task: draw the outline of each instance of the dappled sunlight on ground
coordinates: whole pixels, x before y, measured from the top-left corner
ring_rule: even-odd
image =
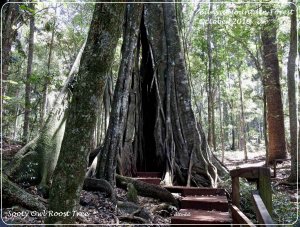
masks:
[[[240,150],[225,150],[224,161],[225,166],[230,170],[238,168],[253,167],[263,166],[265,165],[266,155],[265,147],[262,145],[251,145],[247,144],[248,153],[247,151],[248,158],[247,162],[245,162],[244,157],[244,151]],[[276,178],[279,179],[284,179],[288,177],[290,173],[290,161],[288,160],[281,163],[277,163],[277,174]],[[214,153],[221,162],[222,159],[222,150],[218,150]],[[270,168],[271,172],[271,176],[273,176],[274,172],[274,167],[273,164]],[[289,155],[288,153],[288,158],[290,158]]]
[[[244,151],[240,150],[225,150],[224,161],[224,163],[229,170],[235,169],[236,168],[249,167],[254,166],[252,167],[263,166],[265,163],[265,149],[263,145],[247,145],[247,152],[248,160],[249,161],[245,162],[244,157]],[[220,150],[216,150],[218,151],[214,152],[220,161],[222,160],[222,151]]]

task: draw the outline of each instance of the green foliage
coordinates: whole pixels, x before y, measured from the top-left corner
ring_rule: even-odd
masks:
[[[20,9],[26,12],[28,12],[32,14],[35,14],[35,10],[27,5],[25,4],[23,4],[19,6]]]
[[[242,212],[254,223],[257,223],[256,219],[256,215],[254,211],[252,200],[252,191],[255,190],[256,190],[256,184],[251,183],[247,182],[247,180],[243,178],[240,178],[240,204]]]
[[[290,224],[294,223],[297,219],[297,204],[292,202],[291,201],[290,196],[288,193],[279,191],[275,191],[273,198],[273,216],[276,223],[285,224]]]
[[[25,84],[26,78],[28,46],[29,23],[28,16],[34,13],[35,19],[35,38],[33,58],[33,70],[29,80],[31,87],[30,99],[31,103],[30,125],[31,139],[37,134],[40,127],[39,122],[45,86],[47,84],[49,103],[47,108],[50,109],[56,95],[60,90],[79,51],[87,34],[93,10],[93,4],[61,4],[41,2],[35,4],[35,10],[32,9],[29,4],[20,4],[19,9],[24,20],[18,24],[18,34],[12,45],[12,50],[10,60],[8,79],[4,83],[7,88],[5,93],[4,104],[3,127],[3,133],[7,136],[14,136],[17,141],[21,137],[22,130],[24,107]],[[50,45],[53,31],[54,36],[49,70],[48,68]]]
[[[49,21],[46,22],[44,27],[45,31],[50,32],[53,28],[53,21],[52,23]]]
[[[40,75],[38,74],[32,73],[29,78],[29,82],[34,85],[37,84],[39,84],[40,80]]]

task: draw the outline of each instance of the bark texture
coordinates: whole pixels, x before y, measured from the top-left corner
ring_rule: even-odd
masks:
[[[108,73],[110,69],[118,39],[120,35],[123,18],[124,4],[104,4],[96,4],[85,48],[82,57],[76,82],[74,85],[73,95],[67,111],[67,116],[65,132],[62,143],[59,159],[54,173],[52,186],[50,190],[49,205],[49,210],[56,212],[68,212],[72,213],[77,210],[81,190],[83,185],[88,162],[88,156],[90,152],[90,146],[93,136],[96,124],[97,115],[104,89]],[[49,217],[46,221],[47,223],[68,224],[75,223],[76,216],[69,215],[65,217]]]
[[[268,161],[271,165],[274,161],[274,159],[279,159],[286,158],[285,133],[284,126],[283,103],[282,105],[281,89],[279,77],[279,66],[277,49],[276,36],[277,24],[275,15],[270,11],[273,9],[272,4],[263,4],[262,6],[264,11],[270,12],[267,17],[267,20],[263,27],[261,34],[262,41],[263,47],[263,54],[262,54],[264,69],[263,82],[266,96],[267,108],[267,113],[268,135],[269,139],[268,146]]]

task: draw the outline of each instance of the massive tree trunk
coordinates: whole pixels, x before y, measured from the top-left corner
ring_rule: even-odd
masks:
[[[25,91],[25,105],[24,116],[23,135],[23,142],[27,143],[29,139],[29,134],[30,114],[31,105],[30,102],[30,96],[31,90],[30,79],[32,72],[33,53],[34,49],[34,38],[35,20],[35,16],[32,12],[32,14],[30,17],[30,25],[29,32],[28,55],[27,70],[26,74]],[[34,4],[30,4],[30,6],[34,11]]]
[[[263,53],[262,57],[263,59],[264,69],[263,82],[266,96],[267,106],[267,118],[269,143],[268,144],[268,162],[271,164],[276,159],[286,158],[285,133],[284,126],[283,103],[282,105],[281,89],[279,77],[279,66],[277,49],[276,36],[276,18],[271,11],[273,9],[272,4],[262,4],[263,10],[270,12],[267,17],[266,23],[264,25],[261,33],[263,48]]]
[[[296,68],[297,48],[298,44],[297,43],[297,29],[296,6],[291,1],[291,9],[294,11],[291,15],[290,43],[290,50],[289,54],[287,71],[288,87],[289,111],[290,131],[291,165],[291,174],[288,180],[292,182],[297,182],[297,172],[298,168],[297,157],[299,154],[297,151],[297,141],[298,125],[297,112],[296,89],[296,78],[295,80],[296,74]]]
[[[139,31],[140,20],[141,16],[142,4],[136,4],[128,4],[126,12],[126,22],[123,36],[122,57],[121,63],[120,65],[118,78],[115,89],[111,114],[108,128],[103,147],[97,157],[98,159],[97,171],[96,176],[99,178],[103,178],[113,185],[115,184],[115,175],[117,159],[117,155],[122,145],[125,121],[128,109],[128,101],[130,94],[130,87],[132,83],[132,75],[139,73],[135,70],[134,70],[135,54],[138,55],[140,48],[136,49]]]
[[[140,38],[137,45],[141,45],[141,58],[137,53],[135,63],[135,71],[141,74],[132,74],[128,71],[127,77],[131,77],[131,87],[116,87],[115,95],[121,92],[130,93],[127,105],[117,111],[112,109],[111,122],[116,115],[119,120],[119,126],[124,119],[120,119],[120,115],[125,119],[124,126],[114,130],[122,130],[122,135],[117,135],[119,140],[112,140],[113,136],[107,133],[107,139],[110,143],[108,152],[105,147],[99,155],[98,170],[98,177],[104,177],[112,182],[111,172],[102,174],[104,172],[113,171],[114,165],[109,166],[103,161],[106,154],[110,156],[110,152],[119,152],[118,159],[118,170],[122,175],[134,176],[137,171],[159,171],[164,175],[164,184],[172,184],[185,185],[189,183],[200,186],[215,186],[217,177],[216,170],[211,161],[211,156],[205,136],[200,125],[197,125],[191,106],[191,100],[184,60],[177,24],[174,4],[145,4],[140,27]],[[138,59],[142,58],[140,65]]]
[[[84,182],[86,168],[88,165],[88,157],[91,148],[90,146],[93,136],[96,124],[97,115],[104,89],[106,81],[113,59],[116,46],[120,35],[123,18],[124,4],[104,4],[96,4],[85,48],[82,57],[79,70],[73,92],[72,98],[67,111],[67,116],[65,132],[62,143],[59,157],[56,168],[53,175],[53,182],[50,190],[49,205],[49,210],[56,212],[68,212],[72,213],[78,209],[80,193]],[[64,217],[50,217],[45,221],[48,223],[55,223],[66,224],[75,223],[76,216],[70,215]]]
[[[163,4],[163,14],[165,31],[167,56],[166,77],[169,78],[170,94],[167,93],[167,102],[170,101],[170,112],[166,111],[166,123],[171,120],[170,130],[172,135],[173,140],[171,144],[175,145],[174,147],[174,151],[166,152],[167,162],[166,174],[168,170],[173,174],[175,182],[179,184],[185,184],[189,182],[190,177],[191,181],[197,185],[208,186],[215,186],[217,177],[215,168],[210,161],[211,158],[208,150],[207,143],[200,134],[202,130],[202,128],[196,124],[195,118],[191,106],[191,98],[183,55],[176,19],[174,4]],[[159,60],[157,58],[153,63]],[[168,80],[166,86],[168,87]]]

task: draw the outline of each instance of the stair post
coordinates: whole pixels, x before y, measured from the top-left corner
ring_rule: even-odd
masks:
[[[240,189],[239,178],[238,176],[236,177],[232,177],[232,204],[239,208],[240,208]]]
[[[266,167],[260,167],[259,170],[259,177],[257,185],[257,188],[262,199],[269,213],[272,214],[272,193],[271,182],[270,169]]]

